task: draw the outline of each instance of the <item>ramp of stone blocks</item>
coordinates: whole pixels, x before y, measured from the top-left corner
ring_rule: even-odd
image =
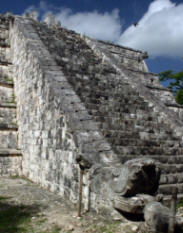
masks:
[[[2,16],[0,16],[0,175],[15,175],[20,174],[21,166],[21,154],[17,147],[17,129],[16,110],[16,106],[13,88],[13,84],[12,67],[10,51],[9,36],[9,18]]]
[[[125,161],[129,159],[141,156],[151,157],[164,162],[163,173],[161,180],[162,185],[161,190],[169,188],[179,182],[180,192],[182,185],[182,175],[181,170],[182,162],[182,134],[181,129],[182,125],[179,120],[175,121],[175,113],[168,109],[164,103],[160,103],[159,99],[143,84],[140,74],[148,74],[143,65],[141,63],[141,70],[130,73],[128,67],[119,67],[115,64],[115,60],[110,60],[106,54],[99,50],[100,46],[94,44],[95,48],[91,49],[81,37],[77,34],[62,28],[57,30],[49,29],[46,25],[36,22],[32,22],[33,27],[26,30],[31,30],[31,34],[24,30],[25,36],[29,34],[29,41],[35,42],[38,37],[34,30],[37,30],[39,37],[45,46],[43,51],[40,49],[42,45],[36,41],[35,45],[29,44],[29,47],[36,49],[39,45],[39,58],[42,64],[50,65],[50,70],[45,73],[44,79],[50,80],[49,72],[53,74],[55,71],[55,77],[50,81],[50,85],[54,94],[62,98],[62,109],[68,120],[68,124],[70,128],[70,133],[74,136],[75,142],[80,149],[85,159],[91,162],[101,163]],[[133,79],[139,74],[140,78],[136,83]],[[46,47],[52,56],[52,58],[46,52]],[[173,174],[174,170],[178,171],[174,180],[175,174]],[[52,61],[54,57],[56,64]]]
[[[167,184],[170,192],[170,187],[178,184],[180,194],[183,187],[182,177],[183,179],[182,171],[183,167],[182,158],[183,153],[182,140],[182,125],[181,121],[174,112],[170,110],[164,101],[160,102],[160,98],[164,100],[167,95],[170,101],[175,104],[173,97],[168,90],[162,87],[159,83],[155,75],[148,73],[143,61],[143,53],[136,51],[111,45],[109,47],[115,48],[121,54],[116,56],[115,52],[111,55],[107,44],[102,42],[88,39],[83,40],[80,35],[62,28],[58,30],[48,29],[45,25],[35,24],[35,27],[42,41],[61,68],[68,81],[84,105],[83,112],[81,108],[78,120],[87,123],[92,121],[96,122],[97,126],[104,137],[104,141],[100,141],[94,136],[92,141],[85,141],[78,132],[82,128],[78,128],[76,122],[70,122],[70,126],[76,136],[79,143],[82,144],[82,152],[94,159],[93,154],[99,154],[102,158],[102,149],[104,154],[112,157],[111,153],[116,153],[121,162],[123,162],[129,159],[141,156],[150,157],[162,162],[163,160],[160,192],[164,192],[168,195],[167,188]],[[74,119],[73,114],[77,115],[78,109],[77,108],[78,100],[74,100],[70,102],[72,117]],[[63,93],[69,92],[67,83],[60,83]],[[127,66],[125,59],[130,61]],[[89,114],[89,118],[86,112],[85,107]],[[108,144],[104,144],[107,140]],[[123,62],[119,59],[123,59]]]
[[[161,128],[165,122],[168,123],[167,132],[170,136],[164,136],[163,142],[161,137],[157,136],[158,141],[154,144],[154,142],[151,143],[151,141],[147,142],[147,146],[152,148],[150,150],[140,151],[134,148],[135,154],[141,155],[145,154],[163,163],[161,165],[162,173],[160,183],[161,184],[159,192],[163,192],[165,194],[171,194],[171,187],[178,185],[179,193],[182,193],[183,189],[182,182],[182,168],[183,170],[182,161],[182,106],[177,104],[171,92],[167,88],[163,88],[158,80],[157,75],[148,73],[146,67],[139,64],[139,59],[133,59],[136,57],[128,55],[128,59],[136,60],[136,65],[133,67],[128,67],[121,58],[119,54],[123,53],[124,48],[118,48],[118,53],[117,55],[113,45],[108,44],[95,41],[94,40],[86,39],[87,43],[93,48],[97,54],[104,57],[109,62],[118,70],[123,74],[130,85],[140,91],[140,95],[147,101],[152,108],[152,112],[155,111],[160,113],[156,120],[159,125],[158,128],[161,136],[162,134]],[[160,147],[157,152],[153,147],[155,145]],[[151,132],[155,131],[153,125],[151,125]],[[172,138],[171,129],[175,134]],[[134,158],[134,155],[129,157]],[[124,159],[126,162],[126,155]],[[142,54],[139,56],[142,57]]]

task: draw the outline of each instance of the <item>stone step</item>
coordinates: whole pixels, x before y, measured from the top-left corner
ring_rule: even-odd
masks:
[[[8,31],[9,29],[10,28],[5,25],[1,24],[0,28],[0,32],[1,30],[4,31]]]
[[[112,101],[108,101],[101,99],[95,98],[97,99],[90,99],[85,97],[85,100],[83,100],[87,109],[92,110],[96,110],[108,113],[110,111],[125,113],[137,113],[137,109],[139,112],[140,110],[147,111],[151,112],[151,109],[146,102],[144,103],[138,103],[136,100],[136,103],[126,103],[126,102],[121,100],[117,101],[115,97]],[[124,97],[120,98],[122,99]],[[135,108],[134,106],[135,104]]]
[[[3,82],[7,82],[7,81],[12,83],[13,79],[13,67],[12,65],[4,66],[0,65],[0,80]]]
[[[0,131],[17,131],[18,129],[18,128],[17,124],[9,124],[1,123],[0,126]]]
[[[137,139],[126,138],[114,137],[110,137],[112,138],[108,138],[108,143],[109,141],[112,145],[121,146],[152,146],[175,147],[180,147],[181,143],[177,140],[178,141],[174,140],[148,140],[136,138]]]
[[[179,194],[183,194],[183,183],[178,183],[180,184],[164,184],[159,186],[158,194],[159,193],[166,195],[171,195],[172,193],[172,188],[176,187],[178,188],[178,192]]]
[[[168,126],[168,125],[157,123],[159,122],[149,121],[143,121],[132,119],[127,119],[119,118],[103,116],[92,116],[93,119],[97,122],[98,122],[98,126],[102,129],[106,129],[126,131],[126,130],[130,131],[145,132],[152,133],[158,135],[168,135],[173,137],[173,133]]]
[[[124,119],[129,120],[127,119],[132,119],[148,121],[153,121],[153,119],[155,116],[156,115],[152,112],[146,113],[148,112],[143,112],[143,114],[140,112],[143,111],[139,109],[139,110],[136,109],[132,106],[128,106],[125,110],[124,108],[122,112],[120,108],[117,109],[113,107],[113,110],[111,111],[109,110],[109,106],[104,104],[99,106],[94,105],[94,108],[87,108],[89,114],[96,117],[100,117],[104,116],[108,117]]]
[[[183,183],[183,174],[181,171],[180,173],[176,172],[175,173],[163,174],[161,174],[160,181],[160,183],[161,185],[166,184],[170,184]]]
[[[12,79],[8,77],[0,77],[0,86],[2,86],[12,88],[14,87],[14,84]]]
[[[158,90],[159,91],[172,93],[172,91],[170,89],[166,88],[164,88],[164,87],[160,85],[160,86],[146,85],[145,86],[151,90]]]
[[[4,82],[0,80],[0,86],[6,87],[13,88],[14,84],[11,82]]]
[[[151,157],[160,162],[164,164],[183,164],[183,155],[175,155],[177,156],[173,155],[172,156],[168,155],[156,155],[152,157],[151,155]]]
[[[150,131],[145,131],[137,129],[130,130],[128,129],[124,130],[114,129],[109,129],[109,127],[105,128],[107,129],[101,128],[103,129],[100,129],[102,133],[106,138],[107,139],[116,138],[120,138],[121,140],[126,139],[136,139],[149,141],[150,140],[158,141],[161,140],[161,141],[168,140],[174,141],[178,140],[179,142],[180,138],[179,137],[168,133],[169,132],[162,132],[158,134],[154,134],[154,132]]]
[[[147,84],[146,86],[150,92],[160,99],[161,101],[165,103],[167,101],[168,101],[173,104],[175,104],[176,103],[175,98],[174,98],[172,93],[170,89],[166,88],[163,88],[161,84],[159,85],[161,86],[151,86],[151,88],[149,84],[149,87]]]
[[[8,42],[9,40],[9,30],[1,30],[1,26],[0,28],[0,40],[3,41]]]
[[[174,103],[167,102],[166,104],[165,102],[165,105],[171,108],[175,108],[183,110],[183,105],[178,104]]]
[[[11,62],[6,60],[1,60],[0,58],[0,64],[1,66],[5,66],[12,65],[12,63]]]
[[[4,105],[9,104],[15,104],[15,102],[14,91],[12,87],[8,86],[0,86],[0,104],[6,104]]]
[[[3,48],[10,48],[10,44],[8,44],[5,40],[1,40],[0,38],[0,47]]]
[[[162,175],[163,174],[178,173],[182,172],[183,170],[183,164],[162,164],[162,162],[159,166],[161,170]]]
[[[183,147],[165,147],[147,146],[114,146],[114,149],[120,154],[124,156],[125,155],[137,155],[141,156],[145,155],[149,156],[154,155],[179,155],[183,154]]]
[[[16,109],[16,107],[17,107],[15,103],[8,103],[2,104],[4,103],[1,104],[0,102],[0,108],[11,108]]]
[[[12,149],[17,147],[18,139],[17,141],[18,136],[18,132],[16,131],[12,131],[8,130],[10,131],[0,131],[0,147],[5,149],[6,148],[12,148]]]
[[[150,158],[155,160],[159,163],[168,164],[166,165],[180,164],[178,163],[183,164],[183,155],[175,155],[177,156],[171,155],[128,155],[124,156],[120,156],[121,162],[124,163],[128,160],[130,160],[136,158]]]
[[[0,126],[5,125],[10,126],[8,127],[12,126],[11,127],[16,125],[17,124],[16,113],[16,109],[14,108],[0,108]]]
[[[172,195],[165,195],[163,198],[163,199],[162,203],[166,206],[170,208],[170,204],[172,199]],[[183,194],[179,194],[178,192],[177,199],[179,203],[179,201],[182,202],[183,200]]]
[[[8,148],[0,148],[0,157],[8,157],[11,156],[9,157],[14,156],[22,156],[21,150]]]
[[[100,123],[99,126],[101,129],[105,129],[109,128],[113,130],[126,130],[130,131],[130,130],[134,131],[143,132],[155,133],[159,135],[165,136],[165,139],[167,134],[169,134],[173,135],[173,131],[171,131],[169,126],[167,124],[160,122],[158,122],[157,117],[154,120],[154,116],[148,115],[150,116],[143,119],[139,118],[139,114],[133,113],[135,114],[129,114],[126,110],[125,114],[122,112],[114,112],[113,116],[112,114],[108,116],[107,114],[100,112],[101,111],[96,109],[94,110],[88,110],[89,114],[92,116],[95,121]],[[127,117],[126,117],[128,114],[128,120]]]
[[[3,176],[10,176],[21,175],[22,165],[22,155],[20,150],[14,149],[0,148],[0,175]]]

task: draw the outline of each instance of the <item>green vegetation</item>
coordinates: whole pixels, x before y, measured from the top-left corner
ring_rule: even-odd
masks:
[[[32,214],[30,212],[26,211],[24,206],[11,206],[4,204],[4,206],[1,202],[0,221],[0,232],[13,233],[22,233],[27,232],[28,227],[30,230],[31,226],[30,224],[31,220],[31,216]],[[3,207],[2,209],[2,205]]]
[[[13,179],[21,179],[29,182],[34,183],[34,182],[25,176],[13,175],[15,176],[11,176],[8,178]]]
[[[183,207],[183,200],[178,200],[177,205],[177,209],[180,209],[178,208]]]
[[[17,175],[13,175],[8,178],[12,179],[20,179],[21,177]]]
[[[60,233],[61,228],[57,226],[54,226],[52,230],[48,230],[37,232],[40,233]]]
[[[169,88],[171,90],[175,97],[177,103],[179,104],[183,104],[183,71],[182,71],[175,73],[171,70],[166,70],[168,71],[161,72],[160,75],[160,81],[169,81],[168,89]]]
[[[16,102],[14,93],[12,93],[11,97],[7,102],[7,104],[15,104]]]
[[[0,196],[0,203],[2,200],[6,200],[10,198],[8,197]]]
[[[117,232],[119,225],[122,222],[118,221],[105,221],[107,222],[103,222],[105,223],[101,225],[103,226],[99,226],[98,224],[94,225],[93,224],[90,228],[91,232],[104,233],[112,233]]]
[[[13,103],[17,102],[15,101],[15,97],[14,93],[12,93],[11,100],[10,102]]]
[[[5,233],[34,233],[32,232],[41,233],[59,233],[61,229],[57,226],[53,224],[53,227],[48,230],[41,230],[44,229],[44,224],[46,220],[46,218],[41,217],[38,215],[39,209],[39,207],[34,205],[35,206],[16,205],[12,203],[10,204],[6,201],[7,197],[2,197],[1,195],[0,200],[0,232]]]
[[[4,79],[6,82],[10,82],[13,83],[13,78],[6,76],[5,75]]]

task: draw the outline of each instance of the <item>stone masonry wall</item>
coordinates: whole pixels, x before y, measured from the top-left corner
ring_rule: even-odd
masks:
[[[50,28],[44,23],[37,22],[30,18],[15,17],[10,29],[11,54],[13,58],[15,92],[17,103],[17,111],[19,135],[19,145],[23,154],[23,174],[42,186],[69,198],[76,203],[78,195],[79,169],[78,162],[85,167],[83,193],[83,201],[85,207],[89,206],[98,211],[108,209],[112,215],[112,202],[116,195],[114,190],[115,182],[120,179],[118,172],[124,162],[132,158],[149,156],[159,161],[165,161],[162,165],[163,179],[168,177],[172,177],[179,167],[179,173],[176,178],[180,184],[180,193],[183,188],[181,171],[183,167],[181,154],[183,153],[182,138],[182,124],[179,118],[175,122],[175,113],[166,106],[164,102],[160,102],[157,96],[146,87],[153,83],[156,91],[162,89],[154,75],[149,74],[143,59],[145,55],[141,52],[123,48],[83,38],[78,34],[63,28]],[[163,184],[175,185],[173,180],[168,178]],[[150,78],[145,80],[147,74]],[[163,100],[166,94],[162,95]],[[116,55],[117,51],[121,52]],[[169,189],[168,185],[165,190]]]
[[[13,88],[12,71],[11,56],[9,40],[9,23],[10,17],[7,15],[0,14],[0,176],[12,176],[21,175],[21,163],[22,159],[21,157],[21,153],[18,149],[17,144],[17,135],[16,108],[16,104],[14,100]]]
[[[28,19],[21,19],[17,17],[11,26],[10,33],[10,38],[11,42],[14,67],[14,72],[15,92],[17,103],[17,114],[19,130],[19,145],[23,155],[23,174],[35,182],[40,184],[44,187],[48,188],[52,191],[57,192],[61,195],[69,197],[72,201],[76,201],[78,189],[78,166],[75,161],[77,151],[71,135],[67,127],[67,122],[61,107],[62,96],[60,96],[60,82],[66,81],[62,73],[50,57],[37,35],[34,31]]]
[[[79,166],[75,159],[82,152],[83,156],[90,165],[94,165],[89,173],[86,171],[84,175],[83,188],[83,202],[87,210],[90,202],[90,207],[96,210],[106,208],[113,204],[109,201],[112,195],[109,186],[104,182],[102,185],[105,191],[102,189],[97,192],[89,192],[89,180],[98,168],[98,163],[109,164],[117,160],[117,156],[111,149],[109,154],[110,146],[99,131],[99,125],[92,119],[81,100],[75,92],[54,60],[50,55],[43,43],[39,38],[37,33],[31,25],[36,23],[30,19],[16,17],[15,22],[11,25],[10,34],[10,39],[12,47],[14,70],[15,93],[17,102],[17,113],[19,132],[19,143],[23,156],[22,173],[35,182],[63,196],[67,196],[71,200],[76,202],[78,194]],[[95,143],[91,153],[83,143],[87,145]]]

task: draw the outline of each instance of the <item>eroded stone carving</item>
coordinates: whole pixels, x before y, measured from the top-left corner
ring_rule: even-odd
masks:
[[[141,159],[135,159],[127,161],[121,169],[118,169],[119,173],[118,179],[114,182],[114,188],[115,192],[125,197],[131,197],[136,195],[137,194],[141,193],[145,194],[154,195],[157,191],[159,183],[160,173],[160,171],[156,164],[155,160],[149,159],[139,158]]]
[[[35,10],[30,13],[30,17],[35,20],[39,19],[38,18],[38,12]]]
[[[129,213],[136,214],[143,214],[144,208],[144,207],[147,203],[155,201],[155,197],[145,194],[139,194],[133,197],[128,198],[124,197],[120,197],[114,200],[114,207],[115,209]]]
[[[48,13],[45,17],[44,22],[48,24],[47,25],[51,28],[52,27],[61,27],[61,23],[55,19],[54,15],[50,13]]]
[[[157,232],[162,232],[167,233],[168,231],[170,217],[173,217],[170,212],[169,208],[168,208],[164,206],[159,202],[150,202],[145,206],[144,211],[144,217],[147,227],[151,229],[152,231]],[[175,231],[176,233],[183,232],[183,218],[176,216],[175,219]]]

